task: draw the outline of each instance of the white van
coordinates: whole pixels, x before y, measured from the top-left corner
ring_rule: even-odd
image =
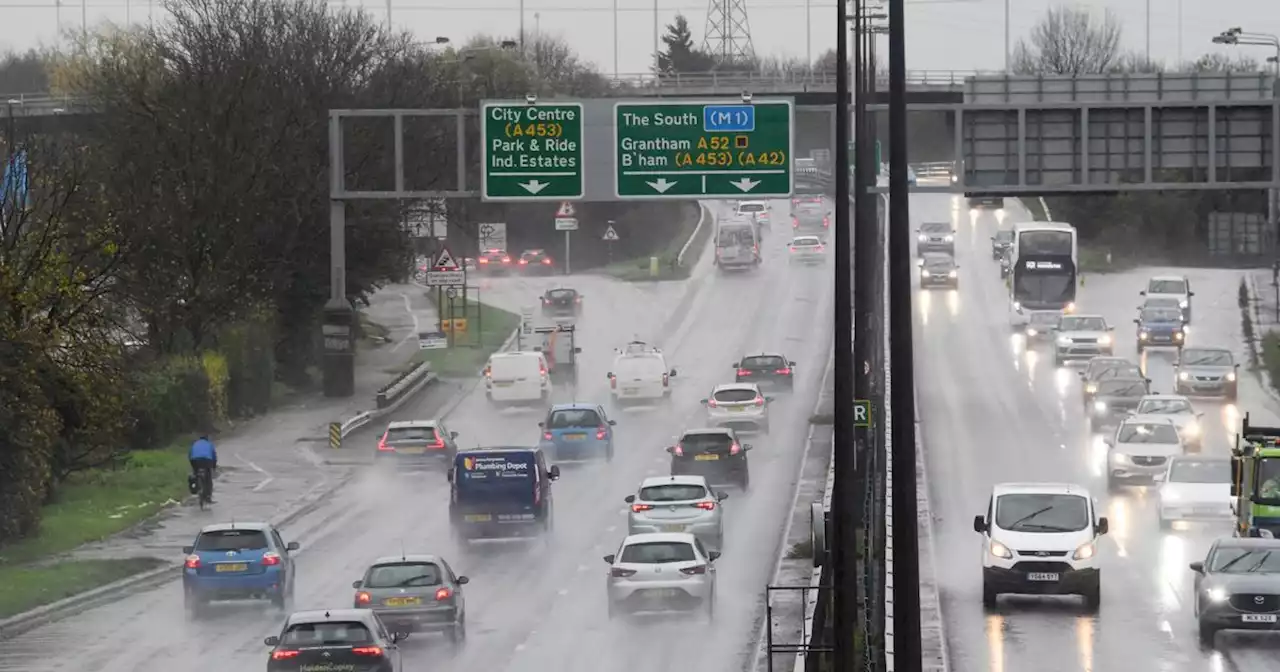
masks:
[[[732,220],[720,223],[717,229],[716,234],[714,263],[722,269],[756,268],[761,262],[758,229],[749,222],[742,220]]]
[[[487,399],[496,404],[511,403],[544,402],[550,398],[551,386],[547,362],[543,354],[538,352],[513,352],[492,354],[484,373]]]
[[[675,369],[669,369],[660,350],[654,349],[638,352],[630,348],[615,359],[612,371],[608,373],[611,395],[615,403],[662,401],[671,395],[670,379],[678,374]]]

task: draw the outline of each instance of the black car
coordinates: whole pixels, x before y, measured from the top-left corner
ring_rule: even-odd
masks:
[[[732,364],[736,371],[735,382],[744,383],[756,383],[762,387],[780,387],[787,390],[794,390],[794,377],[796,362],[788,360],[784,355],[773,353],[763,353],[755,355],[744,356],[740,361]]]
[[[531,249],[523,252],[520,256],[517,262],[517,267],[519,272],[528,274],[543,273],[555,273],[555,267],[552,259],[546,251],[541,249]]]
[[[992,252],[992,259],[997,260],[1001,259],[1005,252],[1012,249],[1014,238],[1014,232],[1011,230],[1000,230],[991,238]]]
[[[741,442],[733,428],[709,428],[686,431],[677,444],[666,449],[672,455],[670,475],[700,475],[705,477],[710,485],[735,485],[745,490],[749,488],[750,477],[748,463],[748,454],[753,446]]]
[[[287,618],[280,635],[265,638],[264,643],[272,648],[267,665],[267,672],[296,672],[300,670],[357,670],[372,672],[403,672],[402,661],[398,643],[409,637],[407,632],[390,633],[371,609],[335,609],[324,611],[307,611],[294,613]]]
[[[1079,373],[1082,381],[1082,401],[1087,406],[1092,400],[1094,395],[1097,391],[1099,381],[1106,378],[1145,378],[1139,366],[1126,359],[1119,357],[1100,356],[1089,359],[1085,369]]]
[[[546,291],[541,300],[542,308],[542,314],[548,316],[576,316],[580,314],[582,303],[582,296],[576,290],[569,288],[557,288]]]
[[[1142,397],[1150,393],[1150,384],[1146,378],[1130,377],[1112,377],[1099,380],[1093,396],[1093,402],[1089,410],[1090,416],[1095,428],[1113,426],[1137,409]]]
[[[952,256],[939,254],[926,254],[919,261],[919,280],[921,289],[940,287],[944,288],[957,289],[959,281],[958,274],[959,267]]]
[[[1275,632],[1280,608],[1280,541],[1273,538],[1228,537],[1219,539],[1213,543],[1204,561],[1191,563],[1190,568],[1194,573],[1194,610],[1197,620],[1199,640],[1202,646],[1213,648],[1216,633],[1222,630],[1250,630]]]

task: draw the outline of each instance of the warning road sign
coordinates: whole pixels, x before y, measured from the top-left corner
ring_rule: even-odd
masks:
[[[447,247],[441,249],[441,252],[434,262],[433,267],[435,270],[448,271],[456,271],[461,269],[454,257]]]
[[[556,217],[559,218],[571,218],[576,215],[576,211],[572,203],[567,201],[565,202],[561,202]]]
[[[616,241],[620,238],[611,224],[606,230],[601,240],[608,241]]]

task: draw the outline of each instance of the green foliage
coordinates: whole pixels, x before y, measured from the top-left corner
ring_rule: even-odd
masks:
[[[270,322],[262,318],[253,318],[221,329],[218,339],[218,351],[226,360],[226,416],[233,418],[249,417],[267,412],[271,409],[273,386],[275,376],[274,331]]]
[[[521,316],[482,302],[473,302],[464,316],[460,306],[452,311],[447,303],[439,310],[443,319],[450,319],[456,311],[456,317],[466,317],[470,332],[456,336],[454,347],[432,350],[420,350],[412,355],[401,371],[407,371],[423,362],[431,362],[431,371],[442,378],[466,378],[476,376],[484,367],[490,355],[497,351],[518,327]],[[434,292],[427,292],[428,298],[434,300]]]
[[[1265,367],[1270,377],[1272,387],[1280,391],[1280,332],[1269,331],[1262,336],[1261,347],[1262,363]]]
[[[124,559],[65,561],[46,565],[0,566],[0,620],[15,615],[162,566],[164,561],[154,558],[145,557]]]
[[[715,57],[695,48],[687,18],[682,14],[677,14],[673,23],[666,26],[666,33],[660,38],[666,49],[657,54],[657,70],[660,75],[672,75],[708,72],[714,69],[716,65]]]

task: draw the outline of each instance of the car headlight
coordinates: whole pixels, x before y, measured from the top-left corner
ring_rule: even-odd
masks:
[[[1112,345],[1112,336],[1104,334],[1100,337],[1098,342],[1102,345]]]
[[[1112,451],[1109,455],[1109,459],[1111,463],[1118,464],[1124,464],[1128,462],[1128,459],[1126,455],[1122,453]]]
[[[1071,338],[1061,337],[1057,341],[1058,346],[1066,346],[1072,344]]]
[[[1064,312],[1069,313],[1074,313],[1076,309],[1076,305],[1074,302],[1070,302],[1065,306]]]
[[[1025,331],[1027,335],[1033,337],[1037,335],[1038,333],[1036,329],[1034,328],[1029,328]]]
[[[946,235],[944,239],[945,242],[953,242],[954,240],[954,236],[952,235]]]
[[[974,217],[978,216],[979,212],[980,211],[976,208],[971,208],[969,212],[970,216]]]
[[[1229,382],[1235,382],[1237,378],[1235,372],[1227,372],[1225,379]]]
[[[1139,339],[1142,340],[1147,340],[1149,336],[1149,333],[1145,330],[1144,330],[1139,333]]]
[[[1198,423],[1193,422],[1188,424],[1184,429],[1184,431],[1188,437],[1196,437],[1200,435],[1201,429]]]
[[[926,242],[928,238],[927,237],[927,236],[923,234],[919,234],[921,235],[918,235],[918,241],[921,242]]]
[[[931,276],[931,273],[927,270],[922,270],[921,273],[921,277],[927,278]]]
[[[1092,383],[1086,385],[1086,393],[1093,394],[1097,392],[1097,385]]]
[[[1178,375],[1179,380],[1180,380],[1184,381],[1189,380],[1190,376],[1187,372],[1180,372]]]
[[[1185,309],[1189,307],[1189,301],[1185,300],[1181,300],[1179,304],[1180,308]]]
[[[1096,550],[1095,544],[1093,542],[1089,542],[1082,545],[1076,549],[1072,556],[1073,560],[1086,560],[1094,557]]]
[[[1012,559],[1013,555],[1011,551],[1003,544],[992,539],[989,546],[989,552],[995,557],[1005,559]]]
[[[1002,208],[998,208],[995,213],[998,218],[1003,218],[1005,214],[1005,210]]]
[[[1228,599],[1228,595],[1225,590],[1218,588],[1212,588],[1206,591],[1205,596],[1208,599],[1213,602],[1223,602]]]
[[[948,273],[950,278],[956,278],[957,276],[957,271],[953,270]]]
[[[1179,331],[1175,332],[1174,336],[1175,340],[1181,340],[1185,337],[1184,336],[1183,332]]]
[[[1022,312],[1022,308],[1020,302],[1015,301],[1013,304],[1013,309],[1017,312],[1021,313]]]
[[[1107,409],[1107,404],[1103,401],[1095,401],[1093,407],[1095,411],[1102,412]]]

